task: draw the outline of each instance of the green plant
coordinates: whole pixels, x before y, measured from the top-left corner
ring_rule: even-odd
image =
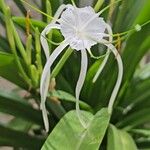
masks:
[[[13,0],[25,17],[18,17],[11,14],[11,10],[6,4],[4,0],[0,0],[0,22],[4,29],[6,29],[7,36],[0,35],[0,76],[19,86],[19,90],[8,92],[0,89],[0,112],[13,115],[15,118],[6,124],[0,124],[0,146],[11,146],[15,149],[36,149],[49,150],[53,149],[70,150],[95,150],[99,149],[104,150],[122,150],[150,149],[150,108],[150,91],[150,64],[145,62],[140,62],[145,60],[149,51],[150,45],[150,5],[149,0],[124,0],[116,2],[113,0],[106,2],[103,0],[93,1],[93,6],[96,12],[104,8],[107,8],[102,15],[107,20],[112,24],[114,40],[113,41],[123,60],[124,70],[123,80],[117,97],[114,104],[112,115],[108,114],[107,106],[117,78],[117,65],[113,55],[110,56],[105,67],[98,78],[95,83],[91,82],[106,55],[98,59],[89,56],[88,70],[83,88],[80,97],[79,104],[85,119],[88,124],[87,130],[82,126],[74,110],[76,99],[73,95],[80,67],[80,57],[78,52],[74,53],[70,48],[63,52],[52,68],[50,87],[46,103],[47,110],[49,113],[48,117],[50,126],[48,135],[45,131],[40,106],[40,93],[39,95],[40,80],[44,65],[46,61],[40,42],[40,34],[46,26],[51,20],[57,9],[61,4],[58,0],[45,0],[41,1],[41,6],[34,0],[30,9],[38,8],[36,13],[42,13],[42,20],[37,20],[29,17],[30,11],[26,12],[26,3],[22,1]],[[58,30],[52,30],[47,36],[49,47],[51,53],[64,38]],[[101,55],[105,54],[105,46],[95,46],[92,48],[94,55]],[[17,93],[23,89],[28,92],[30,96],[20,97]],[[21,40],[17,30],[22,30],[26,37],[25,41]],[[31,98],[37,106],[36,110],[30,102]],[[78,7],[82,1],[76,0],[75,3]],[[71,0],[64,0],[65,4],[72,3]]]

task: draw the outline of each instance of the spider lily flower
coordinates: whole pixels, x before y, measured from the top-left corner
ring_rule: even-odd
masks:
[[[85,122],[81,112],[80,113],[79,104],[79,100],[80,92],[84,83],[88,66],[87,51],[90,51],[91,47],[99,43],[103,44],[109,49],[108,52],[111,50],[116,57],[118,64],[119,71],[118,76],[118,78],[114,89],[111,96],[108,108],[109,108],[109,112],[111,113],[113,104],[115,99],[121,83],[123,70],[121,58],[116,49],[111,43],[112,41],[112,31],[110,26],[105,22],[103,18],[98,16],[103,12],[95,13],[93,8],[91,7],[77,8],[76,6],[68,5],[62,5],[57,11],[51,23],[45,28],[41,34],[41,43],[43,47],[46,57],[47,61],[43,70],[43,72],[41,78],[40,88],[41,100],[41,107],[43,115],[45,127],[47,132],[49,129],[49,127],[45,103],[48,91],[48,89],[50,78],[51,67],[53,63],[55,60],[64,49],[68,46],[77,51],[81,52],[81,66],[79,78],[77,82],[76,89],[75,88],[76,104],[76,109],[78,118],[81,123],[85,128],[87,127],[87,123]],[[58,29],[59,29],[64,37],[64,41],[53,51],[51,55],[49,53],[49,49],[47,41],[45,37],[53,28]],[[108,54],[105,61],[109,58]],[[107,42],[106,38],[110,39]],[[106,62],[103,64],[105,65]]]

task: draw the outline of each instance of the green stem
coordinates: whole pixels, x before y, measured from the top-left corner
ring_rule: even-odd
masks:
[[[138,32],[135,27],[134,25],[134,28],[133,28],[129,30],[124,32],[118,33],[112,35],[113,37],[117,37],[118,35],[121,36],[125,35],[129,33],[131,33]],[[138,23],[137,26],[138,24],[141,28],[142,30],[142,26],[143,27],[150,23],[150,20],[148,20],[148,21],[140,25]]]
[[[61,59],[53,70],[51,76],[51,78],[55,78],[62,68],[67,60],[70,56],[72,54],[73,50],[69,47],[65,53],[62,57]]]
[[[4,4],[4,0],[0,0],[0,7],[4,13],[5,15],[6,13],[6,7],[7,7],[5,3]]]
[[[41,57],[41,51],[40,38],[40,33],[38,29],[39,28],[35,28],[35,40],[36,54],[36,63],[39,73],[41,74],[43,69]]]
[[[11,20],[12,24],[11,22],[14,36],[18,49],[19,50],[21,55],[23,58],[26,64],[28,64],[28,60],[26,52],[24,47],[18,34],[12,21]]]
[[[37,20],[33,19],[30,19],[30,24],[32,24],[32,25],[37,27],[41,29],[45,28],[46,25],[47,24],[42,21]],[[26,18],[24,17],[19,17],[13,16],[12,18],[13,22],[14,22],[19,25],[25,28],[25,26]]]
[[[46,13],[51,16],[52,16],[52,10],[50,0],[46,0]],[[50,31],[48,35],[47,34],[48,39],[52,40],[52,31]],[[50,23],[52,19],[48,17],[47,18],[47,23]],[[49,47],[50,53],[52,49],[52,46],[50,42]]]
[[[72,5],[75,6],[76,6],[75,1],[73,0],[71,0]]]
[[[52,16],[52,9],[51,5],[50,0],[46,0],[46,13],[51,16]],[[52,18],[47,17],[47,23],[49,23],[52,19]]]
[[[31,65],[32,59],[31,60],[32,56],[32,35],[30,35],[27,37],[26,46],[26,53],[28,60],[27,64],[28,62],[28,65]]]
[[[112,16],[114,9],[114,5],[111,5],[115,3],[115,0],[110,0],[110,6],[109,10],[108,19],[109,21],[112,17]]]
[[[13,23],[10,16],[10,11],[9,7],[7,7],[5,13],[5,17],[6,27],[8,39],[10,45],[15,58],[16,64],[17,62],[17,66],[23,78],[28,84],[30,87],[31,85],[31,81],[26,74],[22,66],[19,58],[17,54],[15,42],[13,35],[12,37],[13,27]]]
[[[120,2],[121,1],[123,0],[116,0],[115,2],[110,4],[104,8],[100,11],[97,13],[101,14],[111,7],[112,6]]]
[[[37,88],[39,84],[39,71],[38,73],[37,69],[35,65],[30,65],[30,71],[31,75],[32,83],[35,88]]]
[[[103,4],[104,2],[104,0],[97,0],[97,2],[94,7],[95,12],[98,12]]]
[[[51,19],[55,19],[53,17],[45,13],[39,9],[33,6],[27,2],[23,0],[20,1],[22,2],[30,7],[36,11],[46,16]]]

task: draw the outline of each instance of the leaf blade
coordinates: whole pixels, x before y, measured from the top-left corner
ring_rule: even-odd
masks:
[[[69,149],[76,150],[89,150],[94,149],[94,150],[98,149],[100,144],[101,144],[103,138],[109,122],[109,117],[108,110],[104,108],[105,109],[100,110],[94,117],[91,113],[85,112],[81,112],[84,114],[84,118],[89,122],[89,125],[87,129],[84,129],[78,119],[75,111],[72,111],[66,114],[61,120],[56,127],[49,136],[47,140],[43,146],[42,149],[43,150],[49,149],[50,150],[55,149],[59,149],[61,146],[61,150],[71,150]],[[102,122],[103,120],[103,124],[101,124]],[[104,119],[105,117],[105,121]]]

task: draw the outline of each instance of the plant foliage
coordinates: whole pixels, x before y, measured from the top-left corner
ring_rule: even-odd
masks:
[[[0,89],[0,112],[11,115],[15,118],[5,124],[0,123],[0,146],[10,146],[16,149],[22,149],[63,150],[137,150],[150,149],[150,64],[147,57],[150,49],[150,4],[149,0],[123,0],[112,5],[103,13],[103,17],[111,23],[115,37],[115,44],[123,60],[124,68],[124,72],[122,84],[115,102],[112,115],[108,115],[107,107],[111,93],[113,89],[117,75],[116,61],[111,55],[103,71],[95,83],[92,80],[103,58],[96,60],[90,57],[88,66],[89,68],[81,95],[80,106],[85,119],[88,123],[88,128],[84,129],[81,125],[74,110],[75,108],[74,104],[77,99],[73,96],[80,66],[80,57],[71,50],[63,54],[62,59],[58,59],[53,67],[52,72],[53,79],[50,84],[51,87],[48,96],[46,105],[49,115],[50,130],[48,134],[44,132],[44,127],[40,107],[40,101],[39,88],[41,74],[45,63],[45,59],[42,48],[40,44],[40,33],[51,20],[49,16],[53,16],[58,8],[62,3],[67,4],[73,2],[70,0],[36,0],[28,1],[34,8],[30,7],[22,1],[18,0],[12,0],[22,15],[17,16],[12,12],[13,8],[9,8],[6,0],[0,0],[0,25],[5,33],[0,35],[0,76],[6,79],[17,86],[19,89],[8,92],[8,90]],[[54,30],[48,35],[50,51],[54,50],[56,46],[55,44],[61,42],[63,38],[59,31]],[[114,0],[105,1],[103,0],[96,0],[92,2],[92,6],[97,11],[116,1]],[[94,54],[98,55],[104,52],[106,47],[98,46],[93,48]],[[33,17],[33,13],[35,6],[38,10],[34,13],[42,15],[38,20]],[[29,95],[24,97],[19,96],[19,91],[25,90]],[[82,0],[75,0],[76,4],[79,8],[82,4]],[[141,25],[141,30],[136,32],[137,25]],[[38,12],[40,10],[48,15],[46,16]],[[21,35],[25,36],[24,40]]]

